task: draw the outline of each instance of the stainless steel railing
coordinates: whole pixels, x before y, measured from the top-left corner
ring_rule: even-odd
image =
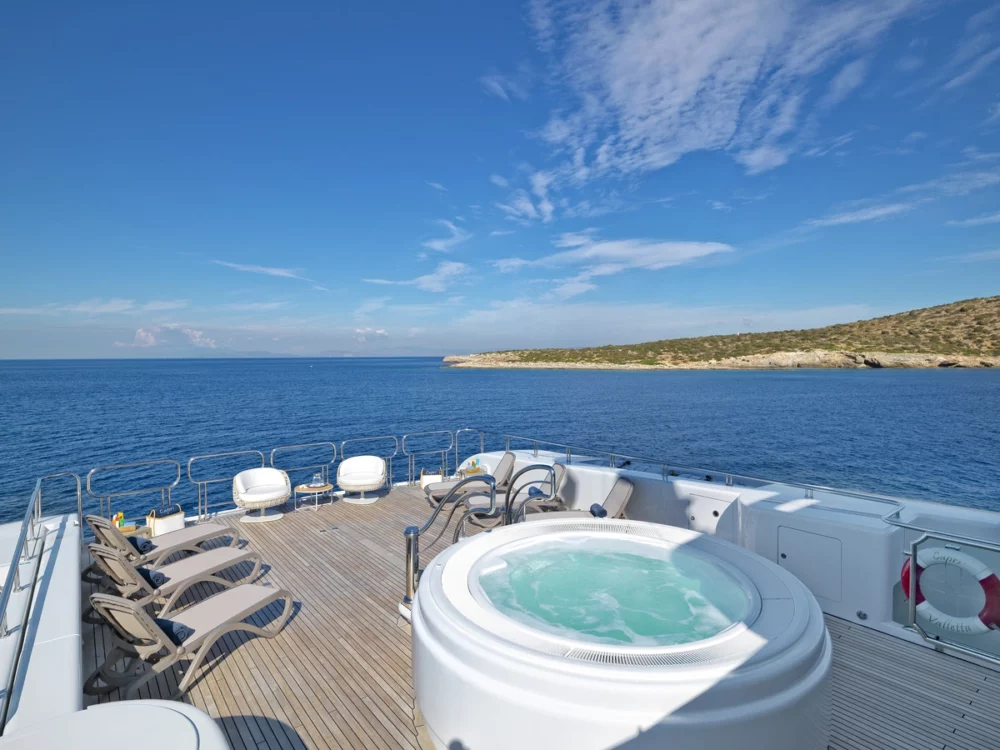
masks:
[[[232,458],[239,456],[259,456],[259,466],[246,468],[263,468],[266,464],[263,452],[251,449],[247,450],[207,454],[191,457],[187,463],[187,475],[190,482],[197,486],[197,518],[200,520],[208,516],[211,507],[219,507],[223,505],[232,506],[232,498],[230,494],[228,501],[209,505],[209,486],[213,484],[232,481],[236,473],[226,472],[223,476],[211,477],[194,477],[191,471],[197,462],[212,459]]]
[[[324,482],[328,483],[330,466],[337,461],[337,446],[332,442],[316,442],[304,444],[282,446],[272,449],[269,459],[271,468],[279,468],[287,472],[298,471],[317,470],[322,474]],[[330,460],[315,464],[293,467],[277,466],[275,462],[276,455],[283,452],[302,451],[327,447],[331,449]]]
[[[436,455],[440,454],[442,475],[448,474],[448,457],[456,445],[455,435],[452,431],[441,430],[406,434],[401,441],[402,450],[408,460],[408,476],[407,480],[410,485],[414,484],[417,478],[416,467],[416,459],[420,456]],[[449,440],[448,445],[442,448],[408,450],[406,441],[418,438],[426,438],[433,436],[447,436]]]
[[[178,461],[171,459],[154,459],[150,460],[121,464],[99,466],[90,470],[86,478],[86,489],[88,495],[98,500],[101,515],[111,516],[111,500],[115,498],[145,494],[160,493],[161,508],[171,505],[171,491],[178,486],[181,478],[181,466]],[[115,491],[94,491],[93,482],[94,478],[102,473],[156,466],[161,465],[175,467],[175,479],[168,484]],[[107,500],[108,508],[106,515],[104,505]]]
[[[455,431],[454,435],[455,443],[455,466],[457,470],[462,461],[459,448],[460,438],[462,433],[469,433],[478,434],[479,438],[479,453],[485,452],[485,431],[472,428],[462,428]]]
[[[488,487],[489,507],[482,510],[492,515],[497,512],[495,479],[489,475],[476,475],[457,482],[433,510],[430,516],[422,527],[408,526],[404,531],[406,549],[405,570],[405,591],[401,606],[408,608],[412,605],[420,575],[419,564],[420,537],[429,530],[445,506],[451,507],[448,519],[440,532],[428,546],[431,546],[441,538],[459,504],[457,494],[465,486],[474,483],[484,484]],[[463,491],[462,496],[468,494]]]

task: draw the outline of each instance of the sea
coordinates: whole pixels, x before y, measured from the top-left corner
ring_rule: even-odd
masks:
[[[181,464],[181,476],[168,499],[193,514],[197,493],[186,472],[191,456],[258,449],[267,459],[274,447],[318,442],[335,444],[364,437],[392,436],[366,443],[348,443],[347,454],[370,452],[390,455],[404,434],[416,467],[435,465],[457,429],[486,430],[486,449],[501,449],[506,434],[643,457],[668,464],[699,467],[709,474],[734,473],[780,481],[803,482],[1000,511],[1000,370],[600,371],[562,370],[474,370],[445,368],[440,358],[255,359],[0,361],[0,522],[21,519],[38,477],[66,470],[85,478],[91,468],[170,458]],[[163,487],[174,482],[177,466],[167,463],[136,469],[104,470],[92,477],[94,494]],[[43,485],[43,511],[67,511],[76,507],[71,481],[56,478]],[[194,477],[219,478],[238,468],[224,462],[260,462],[255,453],[232,458],[201,460],[192,467]],[[276,463],[290,468],[326,462],[333,449],[323,446],[276,454]],[[132,517],[161,504],[163,491],[116,497],[114,506]],[[400,451],[392,461],[395,480],[407,479],[409,459]],[[462,458],[479,447],[477,434],[459,433]],[[213,501],[224,501],[230,485],[212,484]],[[514,439],[511,447],[530,448],[533,441]],[[85,509],[98,507],[85,490]],[[312,477],[308,467],[294,479]]]

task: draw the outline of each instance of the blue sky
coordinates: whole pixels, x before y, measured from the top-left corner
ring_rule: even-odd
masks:
[[[1000,3],[920,1],[658,0],[626,4],[538,0],[528,3],[180,3],[18,4],[7,9],[0,33],[0,357],[145,357],[243,354],[442,354],[502,348],[622,343],[685,335],[810,327],[1000,292]]]

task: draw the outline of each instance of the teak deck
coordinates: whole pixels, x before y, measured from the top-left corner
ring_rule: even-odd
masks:
[[[217,644],[210,659],[184,700],[201,708],[220,721],[234,750],[285,748],[419,748],[411,680],[409,628],[396,612],[403,589],[404,550],[403,527],[424,522],[430,511],[419,490],[396,487],[373,505],[325,504],[315,513],[309,504],[270,524],[239,524],[236,516],[223,516],[217,521],[231,524],[251,548],[261,553],[267,569],[260,582],[291,591],[298,606],[283,632],[273,639],[229,635]],[[828,616],[827,621],[834,646],[832,749],[841,750],[923,749],[972,750],[1000,746],[1000,673]],[[108,634],[102,626],[86,626],[84,668],[89,673],[108,648]],[[140,691],[143,698],[168,697],[177,684],[177,674],[166,673]],[[450,541],[450,529],[444,542],[420,552],[423,566]],[[117,692],[101,698],[102,702],[121,699]]]

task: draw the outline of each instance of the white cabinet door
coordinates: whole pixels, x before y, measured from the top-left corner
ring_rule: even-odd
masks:
[[[814,595],[834,602],[840,602],[842,593],[842,545],[840,539],[779,525],[778,532],[778,564],[795,575],[811,590]]]

